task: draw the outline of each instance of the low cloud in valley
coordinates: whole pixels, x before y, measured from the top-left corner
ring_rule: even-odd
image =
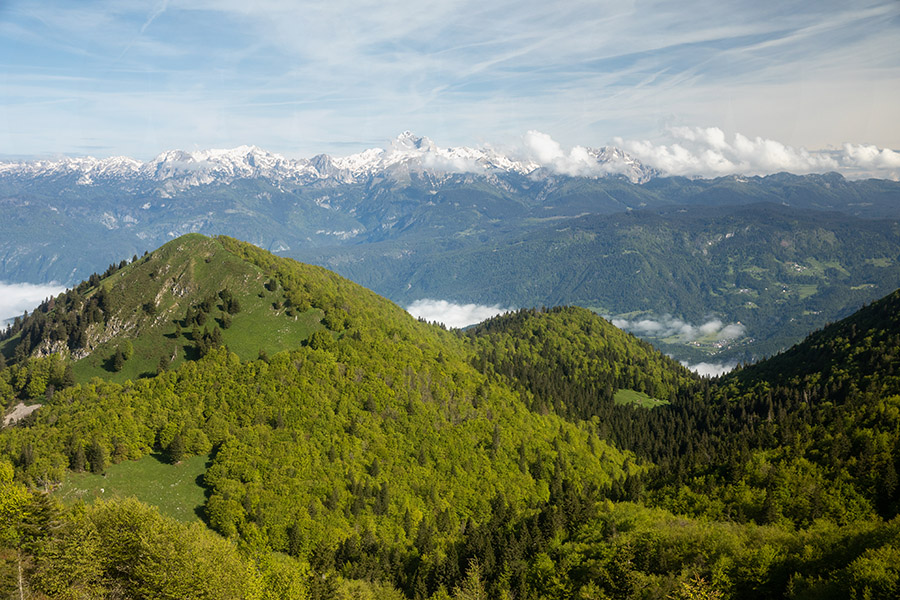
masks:
[[[499,305],[490,306],[474,304],[456,304],[444,300],[423,299],[413,302],[406,310],[414,317],[423,319],[429,322],[437,322],[451,328],[461,328],[475,324],[497,315],[509,312],[511,308],[504,308]]]
[[[640,336],[648,336],[661,339],[676,336],[680,342],[689,342],[712,336],[717,341],[725,341],[740,338],[745,334],[745,328],[743,324],[737,323],[726,324],[719,319],[711,319],[699,325],[692,324],[681,319],[668,315],[658,318],[650,318],[630,320],[613,318],[611,321],[615,326]]]
[[[31,311],[45,299],[58,294],[66,289],[62,286],[53,283],[47,284],[11,283],[0,282],[0,323],[10,320],[26,311]]]
[[[690,364],[686,362],[681,362],[682,365],[701,376],[714,377],[727,373],[734,369],[736,365],[735,363],[711,363],[703,362],[695,364]]]

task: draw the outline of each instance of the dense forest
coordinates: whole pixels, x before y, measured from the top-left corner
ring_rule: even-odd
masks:
[[[323,269],[302,265],[229,238],[188,236],[90,279],[13,323],[0,342],[5,364],[0,372],[0,392],[6,404],[41,402],[41,409],[0,433],[0,588],[5,595],[38,598],[814,598],[894,598],[900,591],[900,368],[900,292],[895,292],[782,354],[715,380],[701,379],[651,347],[584,309],[565,307],[511,312],[462,333],[415,320],[397,306]],[[131,498],[112,498],[91,504],[62,502],[54,490],[68,478],[152,455],[176,464],[192,455],[210,455],[201,520],[182,524]]]

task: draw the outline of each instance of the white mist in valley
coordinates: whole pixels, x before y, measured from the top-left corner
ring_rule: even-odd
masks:
[[[427,299],[421,299],[414,302],[407,307],[407,311],[413,316],[431,322],[441,323],[450,328],[461,328],[476,324],[497,315],[509,312],[513,308],[504,308],[499,305],[457,304],[443,300]]]
[[[722,342],[740,338],[745,334],[746,330],[743,324],[739,323],[726,324],[719,319],[711,319],[699,325],[695,325],[669,315],[658,318],[648,318],[631,320],[616,318],[611,319],[612,324],[619,328],[637,335],[652,337],[660,339],[672,337],[676,337],[680,342],[687,343],[703,338],[712,339]]]
[[[11,320],[27,311],[31,311],[44,300],[65,291],[65,287],[54,283],[44,284],[18,283],[10,283],[0,282],[0,324]]]
[[[636,335],[658,339],[673,338],[677,342],[685,344],[702,340],[721,346],[729,341],[741,338],[746,334],[746,327],[740,322],[727,324],[716,317],[698,325],[668,315],[661,317],[630,320],[612,317],[611,322],[617,327]],[[703,362],[692,364],[681,360],[682,365],[701,376],[714,377],[725,374],[735,368],[736,362]]]
[[[698,375],[706,377],[716,377],[729,372],[735,368],[736,363],[711,363],[703,362],[692,364],[682,361],[681,364]]]

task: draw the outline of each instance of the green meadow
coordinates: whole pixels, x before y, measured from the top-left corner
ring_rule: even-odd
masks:
[[[638,391],[626,389],[619,389],[614,396],[614,403],[621,405],[633,405],[645,408],[654,408],[663,405],[670,403],[663,400],[659,400],[651,397],[645,393]]]
[[[105,499],[134,497],[143,502],[158,507],[162,514],[183,522],[199,520],[205,499],[205,489],[202,485],[202,477],[211,458],[207,455],[190,457],[175,465],[164,462],[154,454],[135,461],[125,461],[111,466],[102,474],[84,473],[70,473],[67,479],[54,493],[65,503],[85,502],[90,503],[99,498]]]

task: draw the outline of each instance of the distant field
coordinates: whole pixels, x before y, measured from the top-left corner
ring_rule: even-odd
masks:
[[[626,405],[630,404],[639,406],[645,408],[654,408],[668,403],[667,401],[655,399],[649,396],[645,393],[633,390],[621,389],[615,393],[614,398],[615,403],[621,405]]]
[[[200,518],[200,511],[205,501],[205,491],[200,482],[210,460],[209,455],[191,457],[176,465],[165,463],[155,456],[149,456],[137,461],[126,461],[109,467],[103,475],[87,473],[70,473],[68,479],[54,492],[63,502],[72,503],[81,500],[89,503],[98,498],[135,497],[141,501],[158,507],[163,514],[184,522],[189,522]]]
[[[805,299],[817,293],[818,291],[818,284],[800,284],[796,286],[796,291],[800,299]]]
[[[867,259],[866,263],[876,267],[883,268],[889,267],[892,263],[891,259],[886,257],[878,258]]]

